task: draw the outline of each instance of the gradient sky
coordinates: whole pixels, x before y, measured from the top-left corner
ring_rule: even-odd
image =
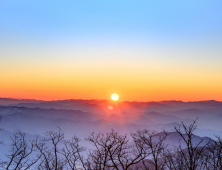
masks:
[[[118,93],[121,100],[153,101],[166,100],[181,100],[185,101],[202,100],[222,100],[222,0],[216,0],[173,0],[167,1],[161,0],[54,0],[0,0],[0,97],[26,98],[50,100],[55,99],[108,99],[113,92]]]

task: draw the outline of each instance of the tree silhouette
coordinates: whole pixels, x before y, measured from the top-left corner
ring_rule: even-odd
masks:
[[[16,131],[11,137],[11,142],[12,140],[11,147],[11,148],[8,154],[6,155],[8,159],[8,161],[6,161],[2,162],[1,167],[7,170],[15,169],[13,170],[24,170],[29,169],[34,166],[33,165],[37,163],[41,156],[38,154],[36,153],[37,149],[35,146],[35,141],[33,140],[28,140],[26,137],[25,133],[23,133],[20,131]]]
[[[127,134],[121,135],[112,129],[109,133],[91,133],[86,139],[92,146],[93,148],[89,150],[81,145],[81,140],[74,135],[70,140],[66,140],[64,134],[59,127],[57,131],[50,131],[46,132],[44,137],[38,136],[34,139],[28,139],[25,133],[16,130],[11,138],[11,148],[6,156],[8,160],[0,162],[0,169],[9,170],[25,170],[29,169],[48,170],[222,170],[222,142],[221,138],[217,136],[217,141],[210,140],[206,142],[202,139],[195,143],[195,138],[194,131],[196,128],[196,120],[194,120],[192,124],[186,127],[183,122],[179,127],[175,127],[176,132],[180,135],[181,139],[178,146],[173,149],[169,149],[165,139],[168,137],[168,133],[164,131],[160,132],[154,131],[150,131],[147,129],[137,131],[128,137]],[[186,147],[182,147],[181,142],[184,142]]]

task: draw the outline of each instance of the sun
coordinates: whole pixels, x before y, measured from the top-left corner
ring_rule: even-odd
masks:
[[[112,94],[111,97],[112,100],[117,101],[119,98],[120,97],[116,94]]]

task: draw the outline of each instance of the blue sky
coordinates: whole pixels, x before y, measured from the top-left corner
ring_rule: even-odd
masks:
[[[158,84],[168,84],[172,81],[170,88],[184,89],[188,86],[182,86],[188,81],[191,85],[194,79],[199,81],[194,83],[192,91],[203,85],[203,90],[208,91],[215,86],[222,85],[222,81],[217,81],[222,78],[222,47],[222,0],[203,0],[199,1],[191,0],[173,0],[169,1],[159,0],[151,1],[139,0],[135,1],[129,0],[62,0],[0,0],[0,70],[4,77],[7,77],[8,82],[13,83],[17,73],[22,79],[22,85],[27,86],[26,81],[29,77],[30,81],[33,74],[41,79],[46,70],[50,72],[50,76],[58,75],[56,79],[64,81],[68,84],[71,77],[74,79],[80,74],[84,80],[78,80],[79,84],[84,83],[89,77],[93,77],[101,83],[100,73],[105,71],[108,78],[113,80],[117,79],[114,84],[110,83],[110,88],[114,88],[120,84],[123,84],[122,79],[135,73],[135,79],[141,76],[138,82],[143,83],[142,75],[149,75],[145,79]],[[10,90],[5,83],[5,87],[0,87],[0,91]],[[70,75],[64,79],[64,75],[70,73]],[[166,83],[165,77],[169,78],[169,82]],[[33,89],[37,88],[37,85],[33,84]],[[126,86],[122,86],[117,88],[122,89]],[[53,84],[52,82],[48,82],[49,86]],[[127,79],[126,84],[130,82]],[[218,94],[222,93],[221,89]],[[41,74],[38,72],[42,70]],[[45,80],[48,79],[46,75]]]
[[[139,0],[135,1],[127,0],[111,0],[101,1],[96,0],[86,1],[87,0],[75,1],[77,0],[64,1],[54,0],[56,1],[37,0],[39,1],[31,0],[9,0],[0,2],[0,18],[1,36],[11,36],[19,38],[31,38],[35,40],[48,41],[58,39],[74,40],[85,39],[122,39],[126,41],[134,40],[141,41],[147,41],[148,38],[166,41],[177,41],[182,39],[188,41],[193,41],[204,38],[208,39],[221,37],[222,21],[222,2],[213,0],[192,1],[194,0],[182,1],[175,0],[167,1],[151,1]]]

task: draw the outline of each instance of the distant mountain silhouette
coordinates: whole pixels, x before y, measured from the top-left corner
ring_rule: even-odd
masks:
[[[0,115],[2,119],[0,126],[11,132],[16,129],[20,128],[30,134],[35,134],[42,133],[48,130],[52,130],[56,128],[56,126],[62,126],[69,136],[76,133],[82,136],[84,136],[92,131],[103,130],[110,130],[111,128],[115,128],[119,131],[125,132],[129,132],[144,128],[160,130],[165,129],[169,131],[174,131],[174,126],[178,126],[182,121],[187,125],[191,123],[193,119],[198,117],[196,134],[202,136],[206,134],[211,137],[222,134],[222,102],[216,101],[201,101],[193,102],[171,101],[149,102],[114,102],[106,100],[64,100],[46,101],[0,98]],[[113,109],[108,109],[111,105]]]
[[[169,132],[167,137],[165,141],[164,142],[170,146],[167,147],[172,148],[176,146],[177,148],[181,143],[182,148],[186,148],[187,147],[181,136],[176,132]],[[207,137],[200,137],[196,135],[194,135],[193,138],[192,142],[195,147],[198,143],[202,142],[201,143],[199,146],[203,146],[207,144],[208,142],[212,140],[213,141],[211,138]],[[186,138],[186,135],[183,136]]]

